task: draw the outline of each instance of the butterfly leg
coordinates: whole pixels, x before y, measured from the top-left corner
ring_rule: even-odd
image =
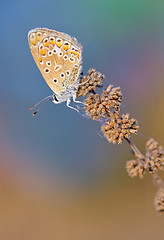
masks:
[[[66,102],[66,106],[78,112],[79,112],[79,110],[71,106],[70,105],[71,100],[69,98]]]
[[[76,100],[76,95],[73,95],[73,102],[78,103],[85,104],[83,102],[79,101]]]
[[[85,84],[90,81],[88,80],[84,81],[86,82],[79,83],[79,87],[80,86]]]

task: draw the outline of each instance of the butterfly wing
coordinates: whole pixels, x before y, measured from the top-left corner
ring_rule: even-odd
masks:
[[[82,53],[82,46],[77,42],[76,38],[72,38],[72,37],[64,33],[57,32],[57,31],[44,28],[37,28],[30,31],[28,35],[30,49],[34,59],[37,65],[45,80],[49,86],[55,94],[59,94],[64,91],[69,87],[74,86],[79,79],[80,71],[81,73]]]

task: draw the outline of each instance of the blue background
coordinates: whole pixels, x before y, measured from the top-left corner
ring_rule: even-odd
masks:
[[[56,239],[80,239],[99,239],[120,238],[116,226],[120,226],[122,239],[138,239],[137,236],[142,236],[146,239],[154,239],[155,233],[150,227],[152,222],[156,223],[156,229],[160,228],[161,224],[153,208],[153,198],[155,191],[151,183],[151,178],[144,181],[129,179],[125,170],[125,161],[133,158],[126,143],[120,146],[111,145],[101,136],[100,123],[86,118],[66,107],[64,103],[57,105],[48,103],[34,119],[28,109],[41,99],[52,93],[41,75],[34,62],[28,46],[27,32],[36,27],[45,27],[64,32],[76,37],[83,46],[83,71],[85,75],[91,66],[105,74],[104,88],[111,84],[121,87],[123,94],[122,112],[128,112],[139,121],[140,129],[140,134],[132,139],[144,154],[144,144],[148,137],[154,137],[163,145],[164,127],[163,129],[164,115],[163,107],[164,99],[164,2],[159,0],[155,1],[151,0],[115,0],[65,1],[22,0],[24,1],[6,1],[1,3],[0,26],[1,31],[0,88],[0,183],[3,187],[1,192],[4,215],[0,217],[4,227],[10,227],[11,233],[1,232],[3,239],[7,239],[5,234],[11,234],[13,239],[17,239],[21,236],[25,239],[44,239],[48,231],[50,238],[56,234]],[[44,226],[38,232],[29,219],[38,221],[38,226]],[[139,227],[138,235],[134,236],[132,230]],[[10,217],[16,218],[15,225],[10,221]],[[61,216],[60,224],[56,229],[56,224]],[[39,209],[35,212],[37,205],[41,201]],[[16,215],[13,209],[20,209]],[[129,224],[131,224],[131,231],[129,235]],[[47,222],[48,228],[44,228]],[[30,201],[31,205],[26,203]]]

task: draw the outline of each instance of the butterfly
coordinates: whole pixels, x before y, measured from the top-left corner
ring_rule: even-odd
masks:
[[[31,108],[29,109],[31,110],[44,100],[45,100],[43,104],[49,100],[56,104],[66,101],[66,105],[71,108],[78,111],[77,109],[70,106],[71,99],[72,97],[74,102],[82,103],[76,100],[77,92],[80,82],[80,76],[82,68],[82,45],[78,43],[77,39],[66,34],[55,30],[51,30],[46,28],[36,28],[28,32],[28,40],[30,49],[35,62],[39,69],[46,82],[53,92],[53,95],[47,97]],[[39,110],[38,110],[32,115],[35,115]]]

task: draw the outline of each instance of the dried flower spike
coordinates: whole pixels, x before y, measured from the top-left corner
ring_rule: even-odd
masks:
[[[164,151],[162,147],[158,146],[158,142],[153,139],[148,140],[146,144],[146,152],[145,157],[133,143],[130,138],[130,134],[137,134],[138,129],[139,127],[137,123],[136,119],[130,117],[129,113],[120,115],[120,109],[122,98],[122,94],[119,87],[115,88],[110,84],[107,89],[101,92],[103,94],[96,94],[96,87],[102,88],[102,81],[105,76],[100,73],[95,71],[95,69],[90,69],[87,74],[87,76],[83,76],[81,80],[77,94],[78,98],[82,96],[86,97],[85,96],[89,93],[87,97],[84,101],[84,107],[87,115],[94,120],[99,120],[103,123],[101,127],[101,130],[108,141],[114,144],[116,143],[121,144],[124,138],[129,144],[131,148],[136,159],[132,160],[126,162],[126,168],[129,176],[134,177],[138,176],[141,178],[143,178],[146,172],[150,172],[156,184],[159,188],[154,201],[155,209],[159,212],[164,212],[164,182],[160,178],[157,173],[158,170],[164,170]]]
[[[134,177],[139,176],[141,178],[143,178],[145,174],[145,171],[144,164],[143,164],[140,162],[136,160],[131,160],[126,162],[126,167],[128,174],[130,177]]]
[[[120,117],[119,113],[111,113],[110,118],[106,123],[102,125],[101,129],[104,135],[108,141],[114,143],[112,144],[118,143],[118,144],[122,143],[123,139],[124,138],[129,139],[131,133],[136,134],[139,127],[137,124],[137,121],[133,118],[129,119],[130,114],[124,114],[121,116]]]
[[[164,210],[164,188],[159,188],[155,196],[154,202],[155,208],[158,212],[163,212]]]
[[[97,120],[103,118],[104,114],[103,115],[104,111],[104,107],[101,103],[101,102],[100,98],[98,94],[89,94],[87,98],[85,100],[85,105],[84,105],[87,115],[93,119],[93,120]]]
[[[110,86],[106,89],[108,90],[103,91],[102,95],[94,94],[93,93],[88,95],[88,96],[85,100],[85,105],[84,105],[87,115],[94,119],[92,120],[97,120],[102,118],[104,117],[109,118],[111,114],[112,111],[112,113],[118,111],[119,111],[120,106],[122,98],[122,95],[119,87],[115,88],[112,88],[112,85],[108,85]]]
[[[163,170],[164,168],[164,151],[162,147],[163,146],[158,146],[158,142],[151,138],[151,139],[147,141],[146,146],[146,156],[145,161],[147,165],[147,171],[156,172],[159,170]]]
[[[97,72],[94,68],[90,68],[86,76],[82,76],[84,77],[81,79],[77,94],[77,97],[80,98],[81,96],[85,96],[89,93],[95,93],[96,87],[101,88],[102,86],[102,80],[104,79],[104,75],[99,72]]]
[[[120,107],[122,99],[122,94],[120,90],[120,87],[115,88],[114,89],[112,85],[109,85],[107,89],[104,91],[103,92],[101,96],[101,102],[104,107],[105,108],[108,115],[109,117],[110,115],[111,110],[115,111],[119,111],[120,109]]]

